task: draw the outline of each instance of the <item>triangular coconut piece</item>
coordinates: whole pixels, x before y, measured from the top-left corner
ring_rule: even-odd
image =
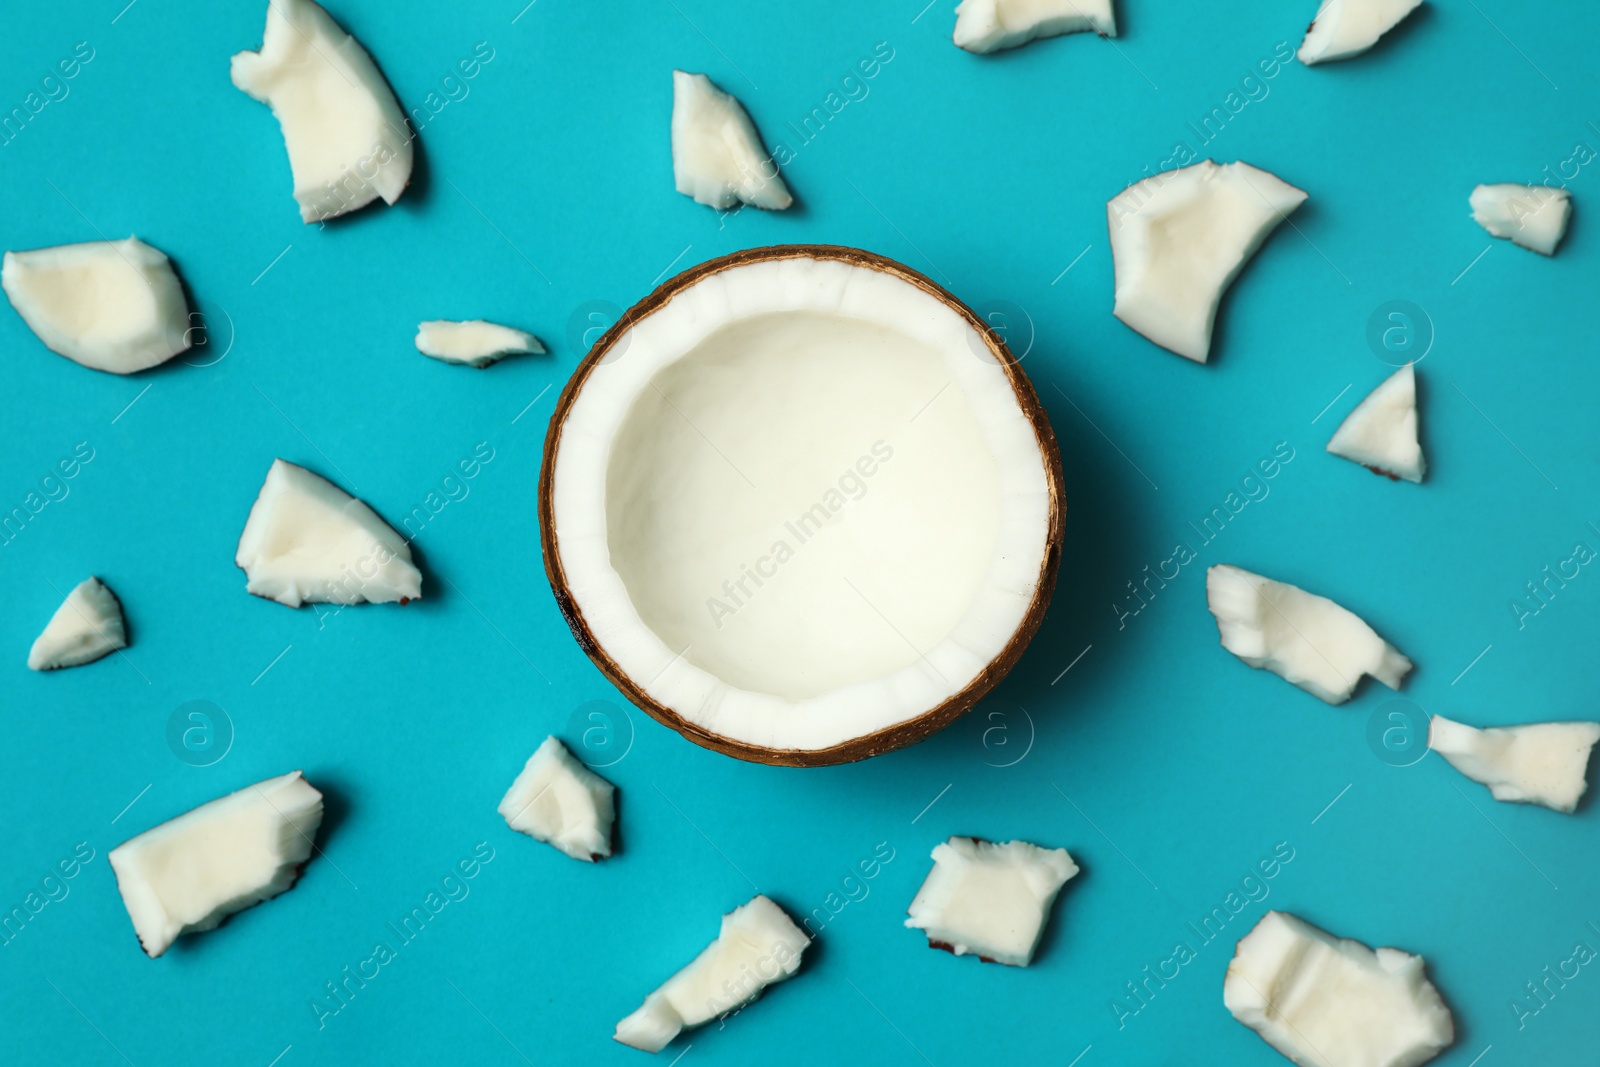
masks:
[[[953,43],[965,50],[979,54],[1017,47],[1036,39],[1088,31],[1107,37],[1117,36],[1112,0],[963,0],[956,8],[957,19],[953,35]]]
[[[959,955],[974,954],[984,961],[1022,967],[1029,966],[1046,926],[1052,904],[1063,885],[1080,871],[1066,849],[1046,849],[1023,840],[1000,843],[955,835],[932,849],[933,867],[909,907],[905,926],[923,930],[931,946]]]
[[[548,737],[529,759],[497,808],[510,828],[547,843],[575,859],[591,862],[612,855],[612,834],[615,815],[614,786],[578,761],[556,737]]]
[[[1217,622],[1222,646],[1254,668],[1264,668],[1333,705],[1348,700],[1363,675],[1371,675],[1391,689],[1398,689],[1413,664],[1356,615],[1328,599],[1229,565],[1214,565],[1207,572],[1207,603]]]
[[[181,934],[215,929],[228,916],[291,889],[310,854],[323,814],[322,794],[305,781],[299,770],[249,786],[203,805],[139,835],[112,850],[108,857],[124,902],[145,953],[158,958]]]
[[[1326,446],[1328,452],[1353,461],[1392,478],[1418,483],[1423,480],[1426,466],[1419,441],[1414,364],[1407,363],[1371,392],[1344,420]]]
[[[1509,183],[1477,185],[1469,198],[1473,219],[1494,237],[1508,239],[1518,246],[1549,256],[1553,255],[1567,228],[1571,214],[1571,199],[1569,190]]]
[[[416,348],[424,355],[446,362],[482,368],[511,355],[544,353],[545,348],[537,338],[523,331],[481,320],[460,321],[432,320],[420,323],[415,339]]]
[[[1308,65],[1348,58],[1367,51],[1386,33],[1421,5],[1422,0],[1323,0],[1297,54],[1299,61]]]
[[[365,49],[312,0],[270,0],[261,51],[233,55],[230,75],[235,86],[270,107],[280,123],[289,156],[296,198],[303,221],[309,223],[352,212],[380,197],[392,205],[409,182],[413,164],[413,146],[406,119],[392,91]]]
[[[1538,723],[1481,730],[1434,714],[1430,722],[1429,746],[1465,776],[1489,787],[1495,800],[1539,804],[1563,813],[1573,813],[1587,788],[1587,769],[1594,746],[1600,741],[1600,722]]]
[[[29,669],[40,671],[76,666],[95,661],[114,651],[127,647],[125,622],[119,602],[115,595],[95,577],[90,577],[74,588],[54,614],[44,630],[32,645],[28,659]]]
[[[1220,165],[1208,159],[1185,168],[1152,176],[1129,187],[1108,203],[1108,220],[1115,275],[1114,315],[1154,343],[1200,363],[1208,359],[1215,316],[1222,294],[1270,233],[1308,197],[1306,193],[1263,171],[1242,162]]]
[[[738,100],[715,85],[705,74],[673,71],[674,103],[671,124],[673,166],[677,191],[693,198],[698,203],[724,210],[740,202],[767,209],[783,210],[794,202],[779,173],[777,164],[764,148],[752,121]]]
[[[246,572],[248,592],[297,608],[308,601],[342,604],[404,602],[421,597],[421,574],[413,564],[409,545],[366,504],[354,498],[323,478],[279,458],[272,465],[242,532],[235,561]]]
[[[100,241],[5,253],[0,281],[11,304],[33,332],[51,350],[85,366],[117,374],[129,374],[152,367],[189,348],[189,309],[180,283],[166,255],[132,236],[122,241]]]

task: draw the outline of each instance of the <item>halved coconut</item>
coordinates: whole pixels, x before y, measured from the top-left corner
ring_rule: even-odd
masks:
[[[612,855],[612,834],[615,816],[614,786],[575,759],[557,737],[548,737],[528,760],[497,808],[510,828],[547,843],[575,859],[591,862]]]
[[[293,607],[320,602],[343,604],[404,602],[421,597],[421,574],[412,562],[409,544],[367,505],[316,474],[276,458],[250,511],[236,554],[236,564],[247,573],[247,592]]]
[[[139,835],[110,851],[109,858],[124,902],[144,951],[157,958],[183,933],[211,930],[232,914],[291,889],[310,854],[323,814],[322,794],[305,781],[299,770],[249,786],[203,805]]]
[[[1208,160],[1142,180],[1109,201],[1107,210],[1115,280],[1114,315],[1151,341],[1189,359],[1204,363],[1208,359],[1215,316],[1222,294],[1271,232],[1307,198],[1307,194],[1269,173],[1241,162],[1223,165]]]
[[[446,362],[468,365],[477,368],[485,367],[510,355],[543,353],[546,349],[537,338],[523,331],[481,320],[460,321],[430,320],[419,324],[414,343],[421,354]]]
[[[1476,186],[1469,198],[1473,219],[1494,237],[1510,239],[1516,245],[1548,256],[1553,255],[1567,228],[1572,210],[1570,193],[1566,189],[1503,183]]]
[[[792,205],[792,197],[779,174],[778,167],[764,147],[752,122],[738,100],[712,83],[705,74],[673,71],[674,103],[671,124],[672,153],[676,189],[699,203],[723,210],[741,202],[765,209],[782,210]]]
[[[1600,741],[1600,723],[1583,721],[1528,724],[1480,730],[1435,714],[1430,721],[1429,748],[1441,755],[1460,773],[1488,787],[1496,800],[1539,804],[1563,813],[1573,813],[1587,788],[1587,769],[1594,746]]]
[[[1304,64],[1309,65],[1348,58],[1367,51],[1386,33],[1421,5],[1422,0],[1323,0],[1297,54],[1297,58]]]
[[[261,51],[242,51],[231,58],[231,76],[234,86],[270,107],[280,123],[290,161],[296,198],[303,222],[315,222],[354,211],[380,197],[390,204],[395,203],[410,180],[414,151],[404,112],[368,53],[319,6],[309,0],[270,0]]]
[[[29,669],[40,671],[70,667],[90,663],[127,646],[125,622],[117,597],[94,576],[77,585],[68,595],[32,646],[28,658]]]
[[[931,946],[947,950],[955,955],[974,954],[984,961],[1027,967],[1043,934],[1052,905],[1062,886],[1080,871],[1065,849],[1048,849],[1023,841],[998,843],[956,835],[932,849],[934,865],[908,909],[907,927],[924,930]]]
[[[190,348],[189,308],[180,283],[166,254],[131,236],[125,240],[80,243],[5,254],[0,273],[0,284],[15,310],[49,349],[85,366],[117,374],[129,374],[157,365]]]
[[[1036,39],[1087,31],[1092,31],[1106,37],[1116,36],[1116,26],[1111,0],[962,0],[956,10],[957,19],[953,35],[954,44],[976,54],[1017,47]]]
[[[821,765],[863,758],[919,740],[954,720],[1000,680],[1037,629],[1056,575],[1063,532],[1063,485],[1055,440],[1030,384],[996,333],[941,287],[898,263],[851,248],[789,246],[738,252],[679,275],[634,307],[595,344],[563,390],[547,435],[539,498],[545,563],[557,601],[582,648],[631,701],[693,741],[740,758],[789,765]]]
[[[1414,365],[1408,362],[1376,388],[1344,420],[1326,446],[1327,451],[1365,466],[1380,474],[1417,483],[1422,481],[1426,466],[1419,440]]]

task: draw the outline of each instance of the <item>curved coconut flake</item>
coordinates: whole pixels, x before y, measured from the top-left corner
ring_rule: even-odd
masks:
[[[1436,988],[1427,979],[1422,958],[1391,948],[1371,949],[1356,941],[1336,938],[1290,914],[1271,910],[1239,944],[1224,981],[1224,1004],[1237,1020],[1257,1032],[1272,1047],[1296,1063],[1315,1067],[1415,1067],[1432,1059],[1455,1040],[1453,1018]]]
[[[15,310],[49,349],[85,366],[117,374],[129,374],[152,367],[189,348],[189,308],[180,283],[166,254],[131,236],[125,240],[89,242],[5,254],[0,273],[0,284]]]
[[[1407,363],[1387,379],[1361,402],[1341,424],[1326,446],[1327,451],[1393,477],[1416,483],[1422,482],[1426,466],[1419,441],[1414,364]]]
[[[1065,849],[1048,850],[1027,842],[1013,841],[1000,844],[968,837],[952,837],[932,850],[934,865],[908,909],[907,927],[924,930],[931,946],[945,949],[956,955],[974,954],[984,961],[1027,967],[1041,939],[1052,905],[1062,886],[1080,871]]]
[[[342,604],[404,602],[421,597],[421,574],[412,562],[409,545],[367,505],[312,472],[276,458],[250,512],[238,546],[235,563],[247,573],[247,591],[295,608],[312,601]]]
[[[1108,203],[1108,219],[1115,274],[1114,315],[1150,341],[1200,363],[1208,359],[1215,316],[1222,294],[1270,233],[1308,197],[1306,193],[1263,171],[1242,162],[1220,165],[1207,160],[1185,168],[1152,176],[1129,187]]]
[[[1571,196],[1566,189],[1506,183],[1476,186],[1469,198],[1473,219],[1494,237],[1508,239],[1518,246],[1549,256],[1553,255],[1567,228],[1571,213]]]
[[[779,906],[764,895],[758,895],[722,918],[720,935],[689,964],[651,993],[639,1009],[619,1022],[613,1040],[648,1052],[658,1052],[684,1029],[698,1026],[753,1001],[768,986],[792,977],[810,940]]]
[[[1299,61],[1307,65],[1343,59],[1362,53],[1373,47],[1379,39],[1420,5],[1423,0],[1323,0],[1297,54]]]
[[[305,781],[299,770],[249,786],[203,805],[136,836],[111,851],[109,857],[124,902],[145,953],[158,958],[181,934],[212,930],[228,916],[291,889],[310,854],[323,814],[322,794]]]
[[[716,86],[705,74],[673,70],[674,102],[671,123],[672,151],[676,190],[702,204],[719,209],[727,209],[740,202],[777,211],[790,207],[793,199],[744,108],[736,98]]]
[[[120,604],[116,596],[95,577],[90,577],[75,587],[58,608],[44,630],[32,645],[28,658],[29,669],[40,671],[70,667],[90,663],[114,651],[127,647],[126,630]]]
[[[1593,747],[1600,741],[1600,722],[1539,723],[1496,728],[1478,729],[1434,714],[1430,723],[1429,746],[1466,777],[1488,786],[1495,800],[1538,804],[1563,813],[1573,813],[1587,788],[1587,769]]]
[[[413,163],[412,140],[403,111],[369,54],[318,5],[308,0],[270,0],[261,51],[242,51],[231,58],[231,76],[234,86],[270,107],[280,123],[290,161],[296,197],[303,222],[315,222],[353,211],[379,198],[393,205],[409,182]]]
[[[511,355],[544,353],[545,349],[541,342],[529,333],[481,320],[459,321],[432,320],[420,323],[415,340],[416,347],[422,354],[446,362],[482,368]]]
[[[548,737],[528,760],[497,808],[510,828],[551,845],[573,858],[590,862],[612,855],[612,834],[615,814],[613,785],[579,762],[555,736]]]
[[[1217,621],[1222,646],[1253,667],[1267,669],[1332,705],[1348,700],[1363,675],[1371,675],[1390,688],[1397,690],[1412,667],[1411,661],[1377,635],[1367,623],[1333,601],[1230,565],[1214,565],[1207,572],[1207,605]]]
[[[956,10],[957,19],[953,35],[953,43],[965,50],[979,54],[1017,47],[1036,39],[1088,31],[1107,37],[1117,36],[1112,0],[962,0]]]

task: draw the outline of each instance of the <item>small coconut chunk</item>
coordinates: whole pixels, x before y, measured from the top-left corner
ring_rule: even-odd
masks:
[[[952,837],[932,850],[934,865],[908,909],[907,927],[924,930],[931,946],[948,950],[956,955],[974,954],[985,961],[1028,967],[1045,927],[1050,909],[1061,887],[1080,871],[1065,849],[1046,849],[1020,840],[998,844],[969,837]]]
[[[1495,800],[1538,804],[1566,814],[1574,812],[1587,787],[1587,769],[1593,747],[1600,741],[1600,723],[1583,721],[1529,724],[1480,730],[1435,714],[1430,723],[1429,745],[1462,774],[1489,787]]]
[[[74,588],[54,614],[44,630],[32,645],[28,659],[29,669],[40,671],[77,666],[95,661],[114,651],[127,647],[125,624],[119,601],[114,594],[95,577],[90,577]]]
[[[323,813],[322,794],[305,781],[299,770],[255,784],[210,802],[132,838],[110,852],[109,857],[124,902],[144,951],[153,958],[161,955],[181,934],[214,929],[228,916],[291,889],[310,854]]]
[[[482,368],[511,355],[544,353],[545,348],[537,338],[526,332],[481,320],[460,321],[432,320],[420,323],[415,340],[416,347],[422,354],[446,362]]]
[[[1201,363],[1207,361],[1216,311],[1223,292],[1270,233],[1308,197],[1306,193],[1257,168],[1239,162],[1223,165],[1207,160],[1185,168],[1152,176],[1129,187],[1108,203],[1108,219],[1115,277],[1114,314],[1131,328],[1162,347]]]
[[[1326,446],[1327,451],[1398,479],[1418,483],[1422,481],[1426,466],[1419,441],[1414,364],[1407,363],[1376,388],[1346,418]]]
[[[1214,565],[1207,572],[1208,605],[1218,624],[1222,646],[1253,667],[1267,669],[1332,705],[1348,700],[1363,675],[1371,675],[1392,689],[1398,689],[1413,663],[1379,636],[1366,622],[1333,601],[1230,565]]]
[[[705,74],[673,71],[674,103],[671,124],[673,166],[677,191],[693,198],[696,202],[722,210],[741,202],[765,209],[780,210],[788,208],[793,201],[773,159],[764,148],[756,130],[739,101],[713,84]]]
[[[965,50],[976,53],[986,53],[1017,47],[1036,39],[1087,31],[1110,37],[1117,35],[1111,0],[962,0],[956,10],[957,19],[953,35],[953,43]]]
[[[1272,910],[1239,943],[1224,980],[1224,1004],[1237,1020],[1252,1029],[1284,1056],[1305,1067],[1415,1067],[1434,1058],[1454,1041],[1453,1018],[1438,991],[1425,977],[1423,959],[1393,948],[1371,949],[1354,940],[1338,939],[1292,915]]]
[[[548,843],[573,858],[590,862],[611,855],[614,818],[614,786],[579,762],[555,736],[548,737],[528,760],[497,808],[512,829]]]
[[[5,254],[0,272],[0,284],[14,308],[40,340],[51,350],[85,366],[110,373],[129,374],[152,367],[189,348],[189,308],[180,283],[166,255],[132,236],[124,240],[80,243]]]
[[[365,504],[314,473],[278,458],[272,465],[243,530],[235,561],[247,574],[247,591],[295,608],[312,601],[342,604],[404,602],[421,597],[421,574],[413,564],[409,544]]]
[[[1553,255],[1567,228],[1571,213],[1571,194],[1564,189],[1506,183],[1476,186],[1469,199],[1473,219],[1494,237],[1508,239],[1518,246],[1549,256]]]
[[[1422,0],[1323,0],[1297,54],[1299,61],[1308,65],[1348,58],[1367,51],[1386,33],[1421,5]]]
[[[720,935],[688,965],[647,996],[642,1007],[619,1022],[613,1040],[647,1052],[659,1052],[684,1029],[698,1026],[751,1002],[769,985],[792,977],[810,940],[779,906],[762,894],[722,917]]]
[[[319,6],[309,0],[270,0],[261,51],[243,51],[232,57],[231,76],[234,86],[269,106],[280,123],[291,166],[295,195],[303,222],[315,222],[354,211],[380,197],[393,205],[409,182],[413,164],[413,147],[404,112],[368,53]]]

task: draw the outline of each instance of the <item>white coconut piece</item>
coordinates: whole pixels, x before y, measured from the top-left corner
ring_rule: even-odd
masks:
[[[1267,669],[1332,705],[1348,700],[1363,675],[1370,675],[1392,689],[1398,689],[1413,663],[1379,636],[1366,622],[1331,600],[1229,565],[1214,565],[1207,572],[1208,607],[1217,620],[1222,646],[1253,667]]]
[[[1473,219],[1494,237],[1508,239],[1518,246],[1549,256],[1553,255],[1567,228],[1571,213],[1571,198],[1568,190],[1509,183],[1476,186],[1469,198]]]
[[[1270,233],[1307,198],[1307,194],[1264,171],[1241,162],[1220,165],[1208,159],[1185,168],[1152,176],[1129,187],[1108,203],[1108,219],[1115,277],[1114,315],[1154,343],[1200,363],[1208,359],[1216,311],[1223,293]]]
[[[1326,446],[1327,451],[1397,479],[1421,483],[1426,467],[1419,440],[1414,365],[1408,362],[1371,392],[1344,420]]]
[[[480,320],[461,321],[431,320],[420,323],[415,340],[416,348],[424,355],[446,362],[482,368],[511,355],[544,353],[545,349],[541,342],[531,334],[508,327]]]
[[[1587,788],[1587,769],[1594,746],[1600,741],[1600,723],[1586,721],[1541,723],[1479,729],[1434,714],[1430,723],[1429,746],[1466,777],[1488,786],[1495,800],[1538,804],[1563,813],[1573,813]]]
[[[5,254],[0,272],[0,284],[17,313],[49,349],[87,367],[118,374],[129,374],[152,367],[189,348],[189,308],[180,283],[166,254],[131,236],[124,240],[80,243]]]
[[[250,512],[238,546],[235,563],[247,573],[247,591],[295,608],[312,601],[342,604],[406,602],[421,596],[421,574],[412,562],[409,545],[367,505],[312,472],[276,458]]]
[[[953,43],[965,50],[979,54],[1017,47],[1036,39],[1088,31],[1108,37],[1117,36],[1112,0],[962,0],[956,10],[957,18],[953,34]]]
[[[792,977],[810,940],[779,906],[762,894],[722,917],[720,935],[689,964],[648,995],[642,1007],[619,1022],[614,1037],[615,1041],[649,1052],[659,1052],[684,1029],[698,1026],[755,1000],[767,986]]]
[[[214,929],[228,916],[291,889],[310,855],[323,812],[322,794],[306,782],[298,770],[250,786],[203,805],[126,841],[108,854],[120,892],[144,951],[153,958],[161,955],[181,934]]]
[[[671,123],[672,153],[676,189],[697,202],[718,209],[727,209],[740,202],[769,210],[784,210],[792,204],[792,197],[744,108],[736,98],[716,86],[705,74],[673,70],[674,102]]]
[[[924,930],[931,947],[946,949],[956,955],[976,954],[981,960],[1022,967],[1028,966],[1044,931],[1050,909],[1062,886],[1080,871],[1065,849],[1047,849],[1022,841],[995,843],[969,837],[952,837],[932,850],[934,865],[908,909],[907,927]]]
[[[1421,5],[1422,0],[1323,0],[1297,54],[1299,61],[1308,65],[1348,58],[1367,51],[1386,33]]]
[[[114,651],[127,647],[125,624],[119,601],[114,594],[95,577],[90,577],[74,588],[67,596],[30,649],[28,665],[31,670],[40,671],[77,666],[95,661]]]
[[[242,51],[231,58],[231,76],[234,86],[269,106],[280,123],[291,166],[295,195],[303,222],[315,222],[351,212],[380,197],[388,204],[395,203],[409,182],[413,164],[413,147],[404,112],[368,53],[319,6],[308,0],[270,0],[261,51]]]
[[[1453,1017],[1435,987],[1426,979],[1423,959],[1393,948],[1370,949],[1357,941],[1336,938],[1292,915],[1272,910],[1239,943],[1224,980],[1224,1003],[1234,1017],[1295,1063],[1311,1067],[1415,1067],[1434,1058],[1454,1041]]]
[[[615,815],[614,786],[579,762],[555,736],[548,737],[528,760],[497,808],[510,828],[552,845],[575,859],[591,862],[612,855],[612,833]]]

